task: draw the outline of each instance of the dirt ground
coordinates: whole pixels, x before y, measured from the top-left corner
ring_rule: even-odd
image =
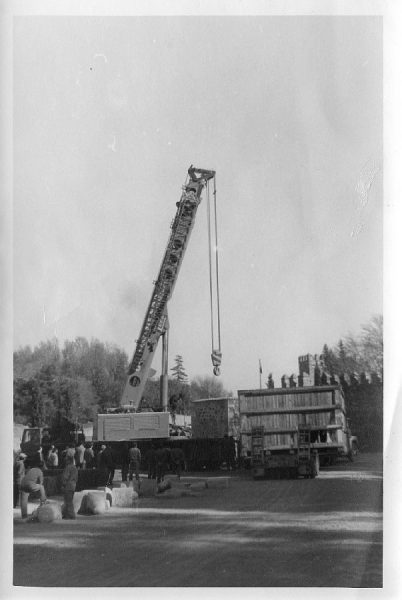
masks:
[[[300,587],[382,587],[382,459],[380,455],[361,454],[351,463],[344,463],[322,470],[317,479],[253,481],[250,471],[226,473],[222,471],[208,476],[230,476],[229,487],[203,490],[198,497],[140,499],[136,508],[113,508],[104,516],[78,516],[76,521],[57,521],[50,524],[22,522],[18,509],[14,509],[14,586],[107,587],[171,587]]]

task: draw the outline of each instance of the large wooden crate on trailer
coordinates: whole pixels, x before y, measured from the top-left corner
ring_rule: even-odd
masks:
[[[264,446],[266,450],[275,451],[286,451],[297,447],[297,430],[299,425],[310,425],[312,430],[313,448],[317,448],[320,454],[333,453],[340,455],[347,454],[349,450],[348,431],[346,417],[344,395],[339,385],[296,388],[281,388],[238,391],[240,416],[241,450],[242,456],[251,456],[251,431],[253,427],[264,427]]]
[[[222,438],[226,435],[238,438],[239,434],[239,423],[238,400],[232,397],[215,398],[201,399],[192,401],[192,438],[206,438],[210,439],[217,438]]]
[[[94,441],[124,441],[159,438],[169,438],[169,413],[165,412],[133,413],[102,414],[98,414],[94,431]]]

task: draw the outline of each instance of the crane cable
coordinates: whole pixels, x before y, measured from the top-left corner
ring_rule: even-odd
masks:
[[[212,250],[211,219],[211,210],[210,193],[209,180],[207,183],[207,210],[208,232],[209,254],[209,273],[210,295],[211,329],[212,352],[211,357],[215,375],[219,375],[222,355],[221,348],[220,308],[219,285],[219,272],[218,249],[217,215],[216,198],[216,176],[213,177],[214,187],[213,193],[214,199],[214,209],[213,213],[214,223],[214,238],[215,260],[215,283],[213,279]],[[217,348],[215,347],[214,330],[214,304],[213,291],[214,283],[216,287],[217,325],[217,340],[218,344]]]

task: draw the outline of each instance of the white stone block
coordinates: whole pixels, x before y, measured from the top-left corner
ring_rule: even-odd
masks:
[[[86,496],[87,500],[86,501],[86,508],[93,514],[103,514],[106,510],[106,492],[99,490],[93,490],[88,492]]]
[[[138,493],[134,489],[130,488],[114,488],[112,492],[112,496],[113,500],[112,502],[113,506],[120,507],[133,507],[134,503],[138,498]]]
[[[62,514],[61,505],[57,502],[53,501],[49,501],[49,502],[38,507],[39,508],[35,511],[38,522],[51,522],[62,519]]]

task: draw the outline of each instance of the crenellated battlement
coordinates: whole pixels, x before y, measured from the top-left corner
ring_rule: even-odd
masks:
[[[342,385],[343,388],[360,385],[375,385],[382,384],[381,376],[377,373],[373,372],[364,372],[360,373],[354,372],[346,372],[339,375],[330,373],[325,369],[322,355],[317,355],[307,354],[299,357],[298,360],[299,371],[298,375],[294,374],[289,375],[285,374],[281,376],[281,383],[280,387],[284,388],[299,387],[307,387],[325,385]],[[277,386],[271,376],[269,387],[273,388]]]

